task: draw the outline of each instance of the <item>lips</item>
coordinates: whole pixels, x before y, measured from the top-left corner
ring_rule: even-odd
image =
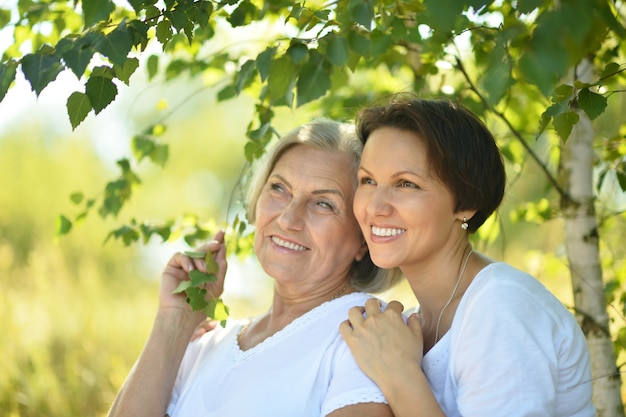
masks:
[[[272,242],[276,244],[277,246],[281,247],[295,251],[304,251],[308,249],[304,246],[297,244],[296,243],[287,241],[279,237],[275,236],[271,236],[271,238]]]
[[[373,236],[382,237],[389,237],[396,236],[402,234],[406,232],[406,229],[399,228],[395,228],[381,227],[373,226],[372,225],[371,230]]]

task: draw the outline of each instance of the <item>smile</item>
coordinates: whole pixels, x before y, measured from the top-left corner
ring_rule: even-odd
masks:
[[[384,228],[373,226],[372,225],[371,230],[373,235],[376,236],[388,237],[391,236],[396,236],[406,232],[406,229],[388,228]]]
[[[290,242],[288,242],[282,239],[275,236],[271,236],[271,240],[277,245],[291,250],[298,251],[303,251],[307,249],[306,247]]]

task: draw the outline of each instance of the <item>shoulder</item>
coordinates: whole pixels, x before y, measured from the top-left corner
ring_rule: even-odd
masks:
[[[482,305],[486,308],[490,306],[501,306],[505,305],[510,309],[533,309],[538,305],[544,306],[544,310],[551,310],[555,309],[559,312],[566,310],[562,303],[539,281],[534,277],[527,273],[519,270],[506,263],[499,262],[490,264],[478,272],[460,303],[465,309]],[[489,302],[485,306],[485,301]]]
[[[493,327],[503,331],[516,332],[554,331],[558,333],[579,331],[578,325],[572,313],[540,282],[536,278],[505,263],[494,263],[487,266],[477,274],[464,295],[457,311],[459,322],[472,327],[479,322],[482,327]]]

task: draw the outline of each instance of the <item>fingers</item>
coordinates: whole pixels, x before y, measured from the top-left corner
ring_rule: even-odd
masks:
[[[381,301],[376,298],[369,298],[365,303],[365,312],[367,317],[377,314],[381,312]]]
[[[389,302],[386,309],[396,311],[396,312],[401,314],[404,310],[404,308],[403,304],[398,301],[394,300]]]
[[[416,313],[412,313],[409,317],[407,321],[407,324],[413,333],[413,334],[417,336],[422,337],[422,330],[421,321],[419,315]]]
[[[208,332],[213,330],[218,324],[219,322],[211,320],[204,320],[197,326],[192,335],[191,340],[192,341],[193,341],[199,338],[204,334]]]
[[[351,326],[362,323],[364,319],[363,313],[365,312],[365,308],[360,306],[355,306],[357,307],[353,307],[348,310],[348,321]]]

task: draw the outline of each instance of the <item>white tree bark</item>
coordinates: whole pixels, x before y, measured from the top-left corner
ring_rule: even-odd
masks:
[[[580,120],[575,126],[561,153],[560,170],[560,179],[569,198],[562,198],[561,204],[565,225],[565,244],[569,265],[577,318],[586,337],[590,349],[593,383],[593,400],[598,412],[598,417],[624,417],[624,409],[621,400],[621,379],[616,364],[616,359],[609,328],[609,321],[603,289],[602,269],[600,262],[598,225],[595,213],[593,183],[594,152],[593,147],[594,130],[591,121],[583,111],[577,110]],[[589,71],[590,65],[577,67],[577,72]]]

